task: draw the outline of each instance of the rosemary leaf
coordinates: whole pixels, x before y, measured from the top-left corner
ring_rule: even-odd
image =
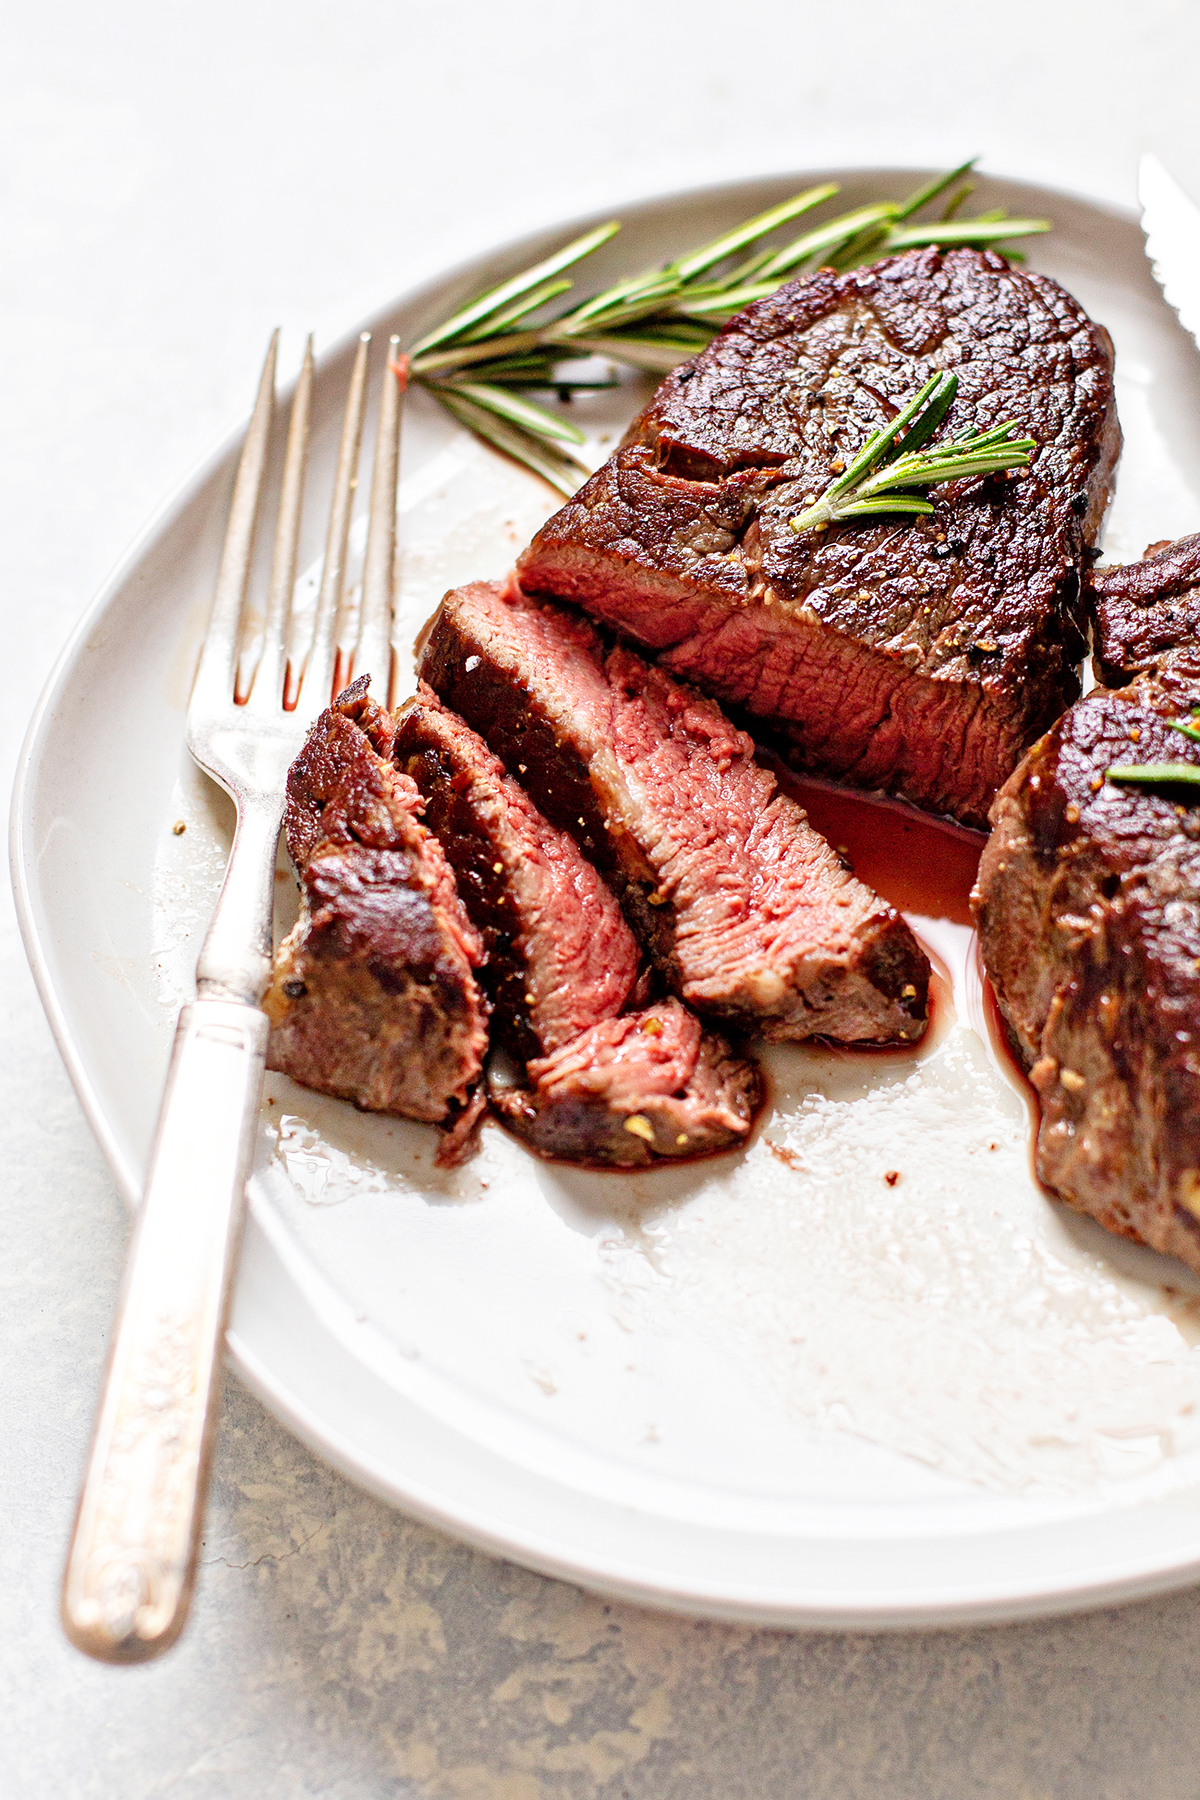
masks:
[[[475,365],[467,371],[471,379],[488,384],[508,387],[553,390],[558,394],[607,389],[620,385],[615,375],[605,379],[586,379],[567,374],[564,370],[571,360],[588,360],[552,351],[539,352],[500,359]],[[442,384],[436,380],[424,383],[432,388],[441,385],[456,385],[462,378],[451,373]]]
[[[940,197],[971,173],[978,158],[971,158],[945,174],[936,177],[923,187],[917,190],[898,208],[896,216],[900,218],[908,218]]]
[[[886,252],[892,226],[888,220],[864,228],[846,241],[827,252],[822,261],[841,273],[879,259]]]
[[[967,182],[960,190],[949,199],[940,216],[943,222],[948,222],[954,218],[968,198],[976,191],[977,184],[973,182]]]
[[[1050,231],[1050,221],[1042,219],[996,219],[979,218],[909,226],[889,232],[887,239],[887,254],[896,254],[906,249],[934,245],[952,247],[963,244],[984,247],[1003,241],[1006,237],[1036,235]]]
[[[573,340],[577,347],[590,353],[616,358],[636,368],[653,373],[666,373],[695,356],[710,339],[707,333],[700,343],[682,336],[664,335],[655,334],[585,338]]]
[[[939,455],[936,449],[927,456],[902,457],[870,480],[868,485],[873,492],[881,493],[914,485],[928,485],[1004,472],[1011,469],[1027,468],[1030,457],[1037,448],[1034,439],[1011,440],[1008,445],[977,453],[972,450],[972,440],[966,440],[960,456]]]
[[[446,349],[411,353],[410,374],[414,379],[425,379],[432,375],[439,375],[450,369],[469,366],[494,357],[504,357],[541,348],[544,341],[541,330],[528,330],[488,339],[485,343],[458,344]]]
[[[887,464],[902,456],[910,456],[932,438],[943,422],[957,392],[957,377],[952,374],[942,373],[931,378],[892,423],[890,437],[882,461]],[[990,433],[975,440],[977,448],[990,443],[994,434]],[[927,454],[933,456],[939,455],[939,446],[933,446]],[[1007,424],[999,429],[1006,434],[1010,428]],[[902,441],[898,432],[907,426]]]
[[[524,353],[475,363],[469,367],[470,377],[483,382],[548,387],[557,385],[553,372],[557,357],[549,351],[538,349]],[[452,382],[457,378],[452,372],[447,377],[430,379],[427,385],[436,386],[441,378]]]
[[[502,388],[476,381],[459,381],[434,390],[441,397],[448,391],[462,396],[491,412],[541,437],[579,445],[585,442],[583,433],[573,424],[528,401],[521,399]]]
[[[1011,441],[1011,433],[1016,428],[1015,421],[1006,421],[986,432],[978,434],[964,433],[959,438],[947,440],[943,443],[932,447],[929,454],[938,456],[958,453],[956,447],[968,439],[976,450],[982,451],[994,445]]]
[[[433,390],[440,401],[464,426],[540,476],[569,499],[586,478],[587,470],[578,460],[509,424],[450,389],[439,388]]]
[[[564,341],[586,329],[590,331],[600,324],[612,321],[629,322],[657,310],[668,302],[679,292],[682,285],[677,275],[669,269],[647,272],[629,279],[581,304],[565,317],[552,322],[547,329],[556,334],[557,341]]]
[[[889,512],[916,514],[932,512],[932,506],[903,490],[1025,467],[1037,447],[1035,440],[1012,438],[1016,425],[1010,422],[976,435],[964,435],[924,448],[944,419],[957,392],[957,377],[949,371],[932,376],[888,424],[870,435],[842,475],[789,522],[793,532],[824,528],[842,518],[876,516]]]
[[[497,335],[506,327],[516,322],[552,299],[572,288],[572,281],[564,277],[549,280],[513,301],[511,305],[492,315],[462,334],[461,342],[469,343]]]
[[[761,281],[777,281],[803,264],[852,239],[868,226],[892,219],[896,216],[896,209],[893,203],[882,203],[862,208],[811,231],[768,258],[758,271],[756,278]]]
[[[825,184],[808,190],[751,219],[699,250],[679,260],[671,266],[682,282],[690,281],[746,246],[759,240],[792,219],[835,196],[839,190],[837,184]]]
[[[584,319],[578,321],[574,316],[564,325],[554,324],[547,328],[546,341],[568,346],[579,340],[626,330],[645,321],[652,321],[669,316],[670,309],[680,291],[678,284],[672,283],[618,305],[594,312]]]
[[[692,298],[686,295],[677,302],[673,310],[677,317],[701,320],[707,323],[724,323],[749,304],[774,292],[779,283],[766,281],[747,284],[737,288]]]
[[[1125,785],[1153,786],[1158,785],[1183,786],[1200,786],[1200,766],[1186,763],[1161,763],[1140,765],[1117,765],[1109,768],[1106,773],[1108,780]]]
[[[469,327],[498,312],[512,300],[538,286],[593,252],[615,235],[620,228],[620,221],[609,221],[569,244],[543,261],[485,294],[418,342],[411,353],[414,357],[462,334]]]
[[[923,408],[940,403],[942,395],[948,388],[952,399],[957,389],[957,377],[940,372],[928,380],[905,406],[887,424],[871,434],[839,479],[832,484],[825,497],[827,501],[860,484],[875,466],[898,453],[900,433],[917,419]]]
[[[898,493],[880,497],[875,497],[852,501],[838,508],[836,516],[841,518],[903,514],[922,515],[933,513],[934,509],[931,503],[914,495]]]
[[[1200,730],[1192,723],[1181,721],[1169,721],[1169,727],[1194,741],[1200,742]]]

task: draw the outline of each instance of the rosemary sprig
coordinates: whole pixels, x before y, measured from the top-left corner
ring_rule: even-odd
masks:
[[[1200,785],[1200,766],[1188,763],[1155,763],[1138,765],[1115,765],[1106,771],[1107,779],[1122,785],[1153,786],[1167,784],[1173,786]],[[1200,730],[1195,721],[1200,712],[1200,704],[1192,707],[1192,720],[1179,720],[1167,721],[1168,727],[1194,741],[1200,742]]]
[[[1176,720],[1168,722],[1170,728],[1195,741],[1200,741],[1200,731],[1197,727],[1195,720],[1197,715],[1200,715],[1200,704],[1191,708],[1193,717],[1191,721]]]
[[[568,401],[574,393],[615,383],[574,378],[569,364],[597,356],[654,374],[662,374],[701,351],[720,327],[752,301],[822,264],[844,270],[914,246],[930,244],[986,247],[1050,229],[1047,220],[1008,217],[995,211],[967,220],[957,214],[972,190],[969,161],[933,180],[903,202],[876,202],[826,220],[780,246],[777,239],[787,225],[833,200],[839,189],[832,183],[812,187],[663,266],[634,275],[547,318],[546,309],[573,289],[573,270],[617,233],[620,221],[609,221],[472,301],[412,346],[403,373],[430,391],[460,422],[570,495],[586,476],[587,466],[575,451],[583,436],[559,416],[529,399],[517,399],[514,390],[544,390]],[[940,218],[918,222],[915,217],[947,196]]]
[[[1200,786],[1200,766],[1183,763],[1158,763],[1141,765],[1117,765],[1107,769],[1107,779],[1118,784],[1149,786],[1168,784],[1172,786]]]
[[[947,371],[933,375],[886,426],[873,433],[844,471],[823,493],[789,521],[792,531],[821,530],[840,519],[885,514],[930,514],[934,506],[909,490],[947,481],[1029,466],[1029,458],[1037,447],[1035,440],[1014,438],[1015,422],[1008,421],[986,432],[959,436],[925,448],[947,414],[958,389],[958,377]]]

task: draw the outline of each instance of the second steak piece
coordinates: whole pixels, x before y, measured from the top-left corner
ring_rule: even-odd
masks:
[[[913,1041],[923,1034],[927,1017],[928,962],[900,915],[856,879],[753,755],[753,743],[710,702],[622,648],[608,653],[591,624],[560,607],[532,602],[512,586],[476,583],[447,595],[423,646],[421,672],[432,688],[479,731],[552,822],[571,834],[613,884],[636,931],[677,994],[699,1010],[778,1040],[825,1036],[849,1042]]]
[[[1200,638],[1200,533],[1174,541],[1160,541],[1149,546],[1142,560],[1126,565],[1097,569],[1091,573],[1087,596],[1092,605],[1096,669],[1108,686],[1121,686],[1133,676],[1186,653]]]
[[[1185,777],[1200,769],[1200,745],[1173,727],[1200,706],[1200,655],[1186,640],[1172,648],[1174,593],[1164,592],[1160,610],[1148,590],[1170,570],[1134,567],[1110,573],[1145,590],[1140,627],[1116,638],[1120,619],[1111,618],[1106,648],[1112,661],[1159,658],[1126,687],[1092,689],[1031,749],[998,797],[973,899],[984,960],[1011,1037],[1040,1096],[1037,1173],[1060,1197],[1114,1231],[1178,1256],[1200,1272],[1200,816],[1193,787],[1170,779],[1146,787],[1109,780],[1114,765],[1181,765]]]
[[[397,719],[394,755],[425,801],[425,822],[441,842],[456,877],[459,893],[486,947],[488,960],[481,977],[493,1000],[493,1029],[526,1070],[525,1082],[515,1087],[489,1084],[492,1108],[510,1129],[543,1157],[596,1166],[633,1167],[713,1153],[743,1140],[763,1099],[760,1072],[674,1000],[642,1011],[626,1012],[638,986],[638,950],[612,893],[569,835],[549,824],[484,743],[423,684]]]
[[[740,312],[699,356],[668,375],[615,454],[538,533],[517,566],[525,588],[570,600],[655,652],[675,674],[770,721],[796,745],[788,760],[867,789],[882,789],[982,828],[991,799],[1024,750],[1080,692],[1076,668],[1084,653],[1077,598],[1087,550],[1097,542],[1119,446],[1109,337],[1054,280],[1009,266],[998,254],[921,249],[845,274],[824,268]],[[958,481],[930,489],[931,516],[845,519],[822,533],[789,525],[934,373],[946,370],[959,380],[945,435],[987,430],[1011,419],[1039,445],[1027,475]]]
[[[272,1023],[267,1064],[309,1088],[352,1101],[358,1108],[444,1124],[469,1122],[487,1043],[487,1006],[476,980],[484,949],[462,906],[440,844],[420,822],[421,799],[414,785],[392,764],[393,717],[369,698],[365,677],[354,683],[315,723],[287,776],[286,838],[301,885],[301,919],[278,948],[264,1008]],[[459,1137],[453,1132],[441,1160],[455,1155]]]

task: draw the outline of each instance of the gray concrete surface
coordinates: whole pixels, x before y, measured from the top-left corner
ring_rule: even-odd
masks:
[[[1182,0],[977,8],[864,0],[857,9],[613,0],[605,9],[495,2],[447,8],[270,0],[192,6],[120,0],[106,10],[52,0],[6,15],[0,73],[0,560],[4,641],[0,752],[10,771],[29,708],[63,638],[111,563],[157,502],[243,409],[269,323],[328,334],[458,251],[598,202],[759,169],[853,161],[944,162],[981,149],[993,168],[1130,198],[1136,153],[1151,146],[1200,194],[1193,100],[1200,16]],[[44,1027],[6,901],[0,931],[5,1147],[0,1492],[0,1795],[5,1800],[291,1800],[826,1800],[1194,1800],[1200,1680],[1200,1597],[1194,1594],[1079,1618],[997,1629],[893,1636],[787,1636],[653,1617],[487,1559],[387,1511],[316,1461],[234,1383],[226,1397],[199,1599],[187,1638],[161,1665],[126,1671],[93,1667],[66,1647],[56,1624],[56,1586],[127,1227]]]

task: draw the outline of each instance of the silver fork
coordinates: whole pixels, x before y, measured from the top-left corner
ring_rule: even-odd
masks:
[[[360,340],[346,406],[312,643],[303,662],[288,650],[312,401],[313,362],[310,338],[292,406],[261,654],[249,672],[242,661],[243,619],[274,410],[277,331],[271,341],[237,475],[211,617],[188,713],[187,744],[194,759],[237,803],[237,825],[225,880],[196,967],[196,997],[180,1014],[143,1197],[129,1256],[63,1586],[64,1629],[77,1647],[105,1661],[149,1659],[171,1645],[185,1621],[193,1587],[220,1381],[222,1345],[262,1089],[269,1023],[260,1006],[271,968],[274,876],[287,770],[315,716],[330,703],[367,383],[368,335]],[[358,637],[352,661],[371,675],[371,692],[388,704],[401,383],[385,372],[376,445]]]

